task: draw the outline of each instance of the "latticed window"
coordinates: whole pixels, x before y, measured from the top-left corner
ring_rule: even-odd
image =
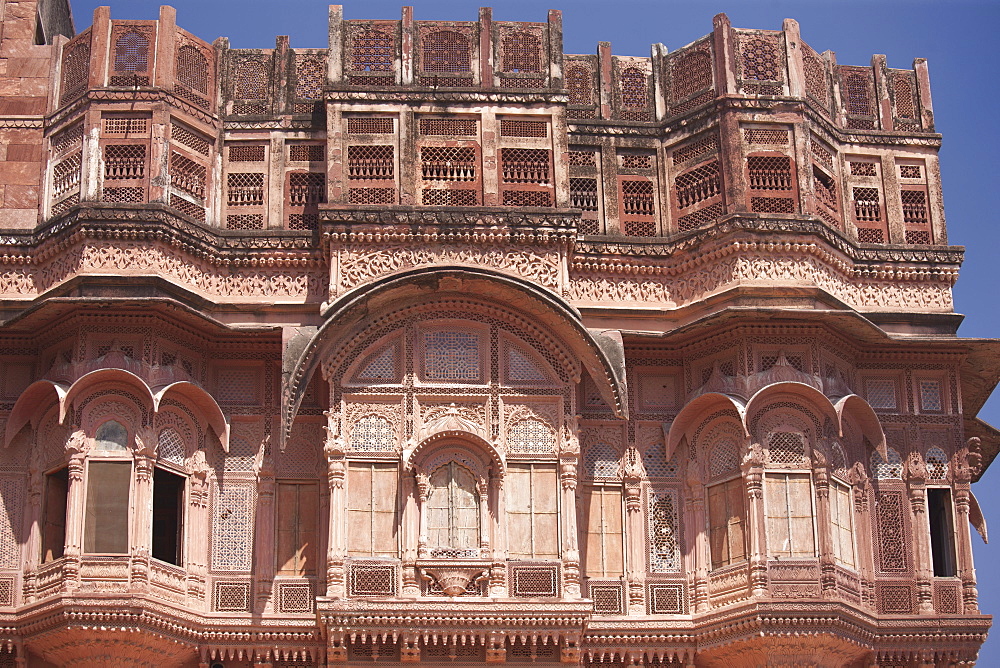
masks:
[[[398,473],[395,463],[349,462],[347,477],[348,554],[355,557],[367,556],[388,557],[398,557],[397,540],[397,495]]]
[[[255,485],[248,483],[227,483],[225,486],[217,485],[214,490],[212,532],[212,569],[223,571],[251,571],[252,552],[254,529],[254,511],[256,504],[256,494]]]
[[[347,117],[347,128],[348,134],[394,134],[394,126],[393,119],[388,117]]]
[[[903,212],[904,225],[923,227],[928,224],[926,197],[925,192],[918,190],[902,190],[900,194]]]
[[[621,103],[625,108],[639,109],[645,108],[648,104],[648,90],[646,74],[640,70],[635,68],[628,68],[621,72],[620,77]]]
[[[391,452],[396,449],[397,439],[394,428],[386,418],[378,415],[368,415],[355,422],[350,429],[349,445],[352,450],[363,452]]]
[[[584,462],[583,473],[585,478],[600,480],[609,480],[618,478],[620,474],[620,457],[615,447],[608,443],[598,441],[587,445],[584,452]]]
[[[469,470],[455,461],[451,461],[432,472],[429,479],[430,489],[427,500],[427,530],[429,545],[432,550],[443,548],[453,550],[478,550],[480,543],[480,526],[479,497],[476,478]]]
[[[928,449],[925,459],[928,476],[929,479],[940,480],[946,479],[948,474],[948,459],[946,454],[939,446]]]
[[[712,82],[712,61],[710,56],[707,52],[700,50],[693,50],[676,59],[671,68],[671,100],[675,102],[680,101],[711,86]]]
[[[835,559],[840,563],[852,569],[855,565],[855,555],[853,517],[853,505],[850,487],[833,481],[831,485],[830,504],[832,540]]]
[[[53,167],[53,175],[52,179],[53,189],[53,197],[58,198],[79,187],[80,183],[81,157],[81,153],[78,152],[66,158]]]
[[[581,555],[585,574],[589,577],[620,577],[623,573],[622,538],[623,540],[622,497],[620,488],[585,486],[582,491],[582,497],[578,519],[581,535]]]
[[[643,216],[652,217],[655,213],[655,197],[653,183],[647,180],[621,180],[622,200],[622,211],[624,215],[633,216]]]
[[[149,39],[136,30],[131,30],[118,37],[115,48],[114,72],[146,72],[148,68],[148,57]]]
[[[570,185],[571,206],[586,211],[598,211],[598,187],[597,180],[593,178],[570,178]]]
[[[429,380],[453,380],[474,381],[480,379],[479,335],[473,333],[452,331],[424,332],[424,348],[423,355],[424,377]]]
[[[233,97],[237,99],[256,100],[264,100],[267,96],[268,75],[264,63],[257,59],[241,61],[236,67],[234,81]]]
[[[712,478],[733,474],[739,471],[739,454],[738,447],[735,441],[729,440],[723,440],[714,444],[709,455],[709,473]]]
[[[208,94],[208,63],[201,50],[191,45],[183,45],[178,49],[176,78],[178,82],[204,94]]]
[[[321,144],[294,144],[289,147],[289,160],[300,162],[321,162],[325,160],[324,146]]]
[[[419,132],[421,135],[444,136],[469,136],[473,137],[477,135],[477,123],[475,119],[449,118],[421,118],[419,121]]]
[[[87,88],[90,56],[90,47],[89,42],[82,42],[70,48],[64,53],[62,65],[62,77],[60,101],[65,104],[83,90]]]
[[[177,123],[171,123],[170,139],[181,144],[205,156],[209,155],[210,145],[210,141],[202,135],[184,126]]]
[[[586,65],[572,65],[567,69],[566,80],[566,84],[569,94],[569,104],[580,105],[589,105],[593,103],[593,77],[591,69]]]
[[[809,474],[796,474],[768,473],[765,477],[765,498],[767,534],[770,557],[806,558],[816,556],[816,544],[814,526],[813,496]]]
[[[290,206],[302,206],[325,202],[325,177],[324,173],[309,172],[311,173],[289,173],[288,198]]]
[[[263,206],[264,192],[264,175],[260,173],[230,173],[227,177],[227,202],[229,206]]]
[[[900,118],[910,119],[916,117],[916,106],[913,85],[909,74],[895,74],[892,80],[896,114]]]
[[[536,36],[523,32],[517,32],[504,36],[502,44],[502,70],[508,72],[521,72],[536,73],[541,71],[540,59],[541,43]]]
[[[718,150],[718,136],[714,133],[708,133],[674,150],[671,158],[674,165],[679,165],[692,159]]]
[[[508,549],[511,558],[557,558],[559,554],[559,543],[558,502],[559,486],[556,468],[553,464],[512,464],[508,466],[504,481],[507,498],[507,528],[509,539]]]
[[[825,71],[823,64],[817,57],[810,53],[806,53],[803,57],[804,72],[807,95],[825,106],[827,105],[828,95],[828,89]]]
[[[198,199],[204,199],[206,183],[206,168],[199,164],[175,151],[172,151],[170,161],[170,182],[173,187]]]
[[[750,185],[751,189],[776,190],[790,190],[792,186],[791,163],[790,158],[783,156],[752,156],[747,158]]]
[[[355,36],[352,42],[352,53],[351,70],[356,71],[388,72],[392,70],[394,43],[393,35],[377,30],[368,30]]]
[[[476,180],[476,150],[471,147],[435,147],[425,146],[420,148],[420,159],[422,176],[424,180],[471,181]]]
[[[229,162],[264,162],[265,158],[265,145],[253,145],[239,144],[229,146],[228,150]]]
[[[545,138],[547,134],[548,123],[544,121],[521,120],[509,119],[501,119],[500,124],[501,132],[501,136],[506,137],[524,137]]]
[[[904,572],[908,571],[908,556],[906,528],[904,517],[904,504],[903,493],[898,491],[885,491],[877,494],[876,505],[876,526],[878,549],[878,570],[885,573]]]
[[[507,381],[518,383],[542,382],[546,381],[547,377],[538,364],[530,355],[515,347],[510,347],[507,351]]]
[[[898,406],[896,395],[896,383],[893,379],[879,378],[871,378],[866,380],[865,385],[866,398],[869,404],[875,409],[888,410],[895,410]]]
[[[295,59],[295,98],[300,99],[319,99],[322,95],[322,89],[326,79],[326,65],[322,57],[305,54],[296,54]]]
[[[467,72],[471,70],[471,49],[468,37],[454,31],[440,31],[425,36],[422,40],[422,58],[421,66],[424,72]]]
[[[501,148],[503,182],[508,183],[527,183],[548,184],[550,180],[550,160],[549,151],[545,149]]]
[[[145,175],[146,151],[145,145],[137,144],[127,144],[121,145],[109,144],[104,147],[104,159],[105,165],[104,176],[105,180],[123,180],[142,179]]]
[[[882,219],[878,188],[854,187],[853,192],[855,215],[857,222],[862,223],[880,223]]]
[[[745,493],[742,478],[737,478],[730,481],[714,485],[708,488],[708,506],[712,568],[716,569],[746,560],[745,509]]]
[[[876,452],[872,452],[870,463],[873,478],[877,480],[901,479],[903,466],[901,458],[897,450],[893,448],[887,448],[887,459],[883,459],[880,453]]]
[[[681,567],[678,513],[678,505],[675,490],[650,490],[648,501],[647,534],[649,549],[650,572],[664,572],[679,571]]]
[[[456,189],[434,188],[428,188],[423,190],[421,197],[421,203],[425,205],[436,206],[478,206],[478,191],[471,189]]]
[[[679,208],[685,208],[714,197],[720,193],[720,185],[719,166],[717,160],[676,176],[675,181],[676,196]]]
[[[918,381],[919,395],[919,403],[921,411],[930,411],[935,412],[943,410],[942,394],[940,381],[935,379],[921,379]]]
[[[519,454],[546,454],[554,451],[555,441],[554,434],[544,423],[536,419],[528,418],[516,422],[507,430],[507,445],[509,452]]]
[[[778,431],[768,434],[767,443],[768,447],[769,461],[773,463],[783,463],[790,464],[801,463],[805,458],[804,439],[801,433],[786,431]]]
[[[817,198],[824,204],[833,209],[837,209],[837,202],[836,185],[834,179],[815,166],[813,166],[813,179]]]
[[[372,146],[368,145],[348,146],[348,178],[364,180],[392,180],[394,173],[394,147],[389,145]]]
[[[868,76],[861,74],[850,74],[846,79],[846,97],[845,101],[846,109],[849,114],[868,116],[874,115],[874,107],[872,99],[870,83]]]
[[[777,44],[771,40],[760,38],[754,38],[741,42],[740,49],[742,55],[743,71],[742,75],[744,79],[778,81],[782,80],[778,62]]]

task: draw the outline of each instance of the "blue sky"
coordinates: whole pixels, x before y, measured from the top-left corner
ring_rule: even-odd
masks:
[[[889,67],[909,68],[916,57],[928,58],[937,129],[944,137],[941,159],[949,242],[966,247],[966,259],[955,291],[957,312],[967,315],[959,334],[968,337],[1000,337],[1000,292],[995,288],[1000,232],[995,211],[1000,172],[996,74],[996,26],[1000,24],[1000,2],[948,0],[837,0],[680,2],[675,0],[637,1],[508,0],[493,6],[496,20],[546,21],[547,8],[563,10],[565,52],[596,53],[598,41],[611,41],[614,54],[648,56],[652,42],[664,43],[672,51],[712,31],[712,15],[725,11],[736,28],[780,29],[784,17],[799,20],[803,39],[817,51],[835,50],[839,64],[868,65],[872,54],[887,54]],[[326,3],[301,0],[175,0],[178,25],[209,41],[225,35],[236,48],[273,48],[275,35],[290,35],[292,47],[326,47]],[[1000,554],[998,546],[987,546],[974,534],[981,607],[986,613],[1000,613],[1000,570],[988,567]],[[453,0],[420,2],[411,2],[416,20],[477,20],[478,3]],[[1000,536],[1000,465],[998,461],[974,489],[988,519],[995,523]],[[346,18],[399,19],[402,2],[360,0],[343,4]],[[159,3],[142,0],[112,2],[112,18],[156,19]],[[95,1],[71,0],[78,30],[91,25]],[[1000,665],[1000,639],[989,640],[981,653],[981,665]],[[989,422],[1000,426],[1000,396],[999,392],[979,414]]]

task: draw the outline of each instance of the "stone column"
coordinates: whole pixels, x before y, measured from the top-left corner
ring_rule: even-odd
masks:
[[[694,612],[703,613],[709,609],[708,576],[711,565],[709,537],[706,531],[705,504],[705,488],[696,462],[690,460],[687,464],[686,485],[686,498],[684,523],[694,535],[693,540],[694,564],[689,564],[693,577],[691,582]]]
[[[749,551],[750,584],[752,595],[756,597],[768,596],[767,558],[766,549],[766,521],[763,502],[763,453],[761,443],[751,443],[742,464],[747,497],[745,533],[749,533],[750,540]]]
[[[68,483],[63,574],[63,590],[69,592],[75,591],[77,587],[82,548],[82,526],[85,509],[84,504],[84,483],[85,455],[88,447],[86,433],[79,429],[71,434],[65,447],[68,457]]]
[[[954,488],[956,559],[957,573],[962,583],[962,612],[969,614],[979,614],[979,609],[970,528],[970,486],[972,478],[980,472],[982,459],[980,438],[972,437],[967,442],[967,448],[959,453],[953,458],[954,474]]]
[[[130,590],[138,592],[148,591],[149,586],[149,565],[151,549],[151,529],[153,486],[153,475],[156,457],[156,437],[153,428],[146,427],[138,430],[135,437],[134,467],[135,475],[131,524],[130,568],[131,576]]]
[[[256,514],[255,548],[256,560],[256,594],[259,604],[258,609],[262,609],[271,595],[273,581],[275,574],[275,519],[277,511],[275,505],[275,480],[273,458],[266,455],[258,473],[258,506]]]
[[[27,506],[22,521],[23,530],[27,537],[24,555],[23,596],[24,602],[30,602],[34,600],[36,581],[36,573],[40,562],[41,542],[41,528],[44,521],[44,512],[41,506],[42,494],[46,479],[39,469],[37,461],[38,443],[32,453],[32,462],[29,467],[27,486]]]
[[[640,482],[641,478],[636,461],[639,453],[631,446],[625,454],[625,469],[623,474],[627,546],[626,559],[629,613],[639,615],[645,614],[645,604],[643,588],[645,556],[645,538],[644,533]]]
[[[576,429],[564,428],[559,457],[560,505],[564,586],[563,597],[576,599],[582,595],[581,588],[580,558],[576,495],[578,480],[579,441]]]
[[[905,464],[905,474],[909,499],[911,508],[913,557],[917,584],[918,614],[933,614],[933,598],[932,587],[933,565],[929,546],[930,529],[926,498],[926,468],[919,452],[911,452]]]
[[[835,567],[836,559],[832,533],[829,471],[826,460],[819,451],[813,450],[813,468],[816,499],[816,526],[818,541],[817,545],[819,558],[821,591],[824,598],[836,598],[837,592]]]
[[[328,466],[329,505],[330,509],[328,529],[327,576],[327,596],[333,598],[345,598],[347,593],[345,574],[346,538],[345,528],[346,522],[346,492],[345,488],[346,468],[346,460],[343,444],[338,436],[331,436],[324,448]]]
[[[490,546],[491,544],[491,534],[493,534],[491,517],[489,512],[491,483],[489,474],[479,479],[476,486],[478,496],[479,510],[480,534],[480,555],[486,555],[491,554]]]
[[[419,538],[420,511],[417,505],[417,491],[416,480],[412,474],[404,472],[400,491],[403,505],[401,528],[402,538],[402,590],[403,596],[419,597],[420,593],[419,581],[416,572],[417,546]],[[419,659],[419,647],[416,653]]]
[[[427,526],[428,521],[426,504],[430,493],[430,488],[429,477],[420,470],[415,475],[419,514],[418,533],[417,558],[426,558],[430,556],[428,533]]]
[[[506,501],[502,474],[492,475],[492,493],[495,501],[496,515],[493,525],[495,532],[491,554],[492,562],[490,568],[488,589],[491,597],[504,597],[508,596],[506,572],[507,545],[505,527],[503,523],[506,517]]]
[[[188,512],[186,520],[185,543],[186,553],[185,564],[187,572],[187,594],[189,598],[204,602],[206,590],[207,568],[210,561],[211,522],[208,513],[208,503],[210,490],[209,469],[203,450],[196,450],[188,460],[187,467],[190,473],[188,487]]]

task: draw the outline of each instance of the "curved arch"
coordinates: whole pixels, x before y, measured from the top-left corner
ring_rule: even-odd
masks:
[[[482,449],[486,455],[485,459],[495,467],[495,473],[500,476],[504,475],[506,468],[503,454],[490,442],[476,434],[457,430],[455,431],[440,432],[426,438],[417,444],[411,452],[404,456],[405,466],[410,469],[417,469],[419,461],[427,457],[440,447],[443,451],[449,448],[469,450],[469,445]]]
[[[624,347],[618,331],[591,331],[584,326],[580,313],[558,295],[529,281],[477,267],[444,266],[419,268],[395,274],[352,291],[326,308],[325,321],[310,339],[293,348],[301,352],[293,358],[286,354],[283,371],[287,384],[283,399],[280,444],[285,443],[309,380],[319,364],[322,352],[349,338],[372,322],[373,314],[396,308],[404,301],[417,302],[448,295],[457,295],[464,299],[478,299],[488,304],[503,296],[505,306],[547,329],[581,362],[597,385],[605,402],[622,418],[628,418],[626,381],[624,365]]]
[[[839,399],[834,405],[837,414],[839,433],[843,436],[844,416],[852,418],[860,429],[862,433],[883,458],[887,459],[887,449],[886,438],[879,419],[877,415],[868,402],[857,395],[851,394]]]
[[[159,412],[159,407],[164,398],[169,394],[176,394],[188,400],[186,404],[199,410],[209,425],[216,433],[225,452],[229,452],[229,441],[230,425],[220,406],[211,394],[195,383],[188,381],[176,381],[157,391],[153,396],[154,413]]]
[[[135,389],[143,397],[148,397],[150,407],[155,407],[154,395],[145,380],[130,371],[114,368],[105,368],[86,373],[76,380],[69,388],[61,406],[59,419],[60,423],[65,422],[67,408],[72,405],[73,401],[85,391],[102,382],[115,382],[127,385]]]
[[[64,412],[65,398],[69,388],[62,384],[47,380],[39,380],[28,386],[17,399],[6,422],[3,443],[3,447],[8,447],[12,440],[29,421],[35,426],[44,413],[44,407],[53,398],[59,407],[59,419],[61,423]]]
[[[839,415],[830,400],[820,391],[810,385],[795,381],[783,381],[766,386],[753,394],[747,404],[745,414],[748,419],[752,416],[774,396],[783,394],[795,396],[801,399],[808,405],[816,409],[820,418],[829,418],[838,428],[837,436],[841,436],[840,421]]]
[[[699,426],[703,417],[716,409],[731,409],[736,411],[739,420],[743,428],[744,436],[747,436],[745,421],[745,408],[739,399],[726,394],[712,392],[701,395],[685,405],[672,422],[666,441],[666,460],[670,462],[681,440],[685,436],[693,437],[694,428]]]

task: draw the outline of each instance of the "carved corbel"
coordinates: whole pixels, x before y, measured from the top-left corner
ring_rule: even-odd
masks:
[[[927,475],[927,470],[923,458],[919,452],[913,451],[908,456],[905,465],[904,474],[908,484],[909,498],[913,512],[918,513],[923,513],[925,509],[925,497],[924,492]]]

